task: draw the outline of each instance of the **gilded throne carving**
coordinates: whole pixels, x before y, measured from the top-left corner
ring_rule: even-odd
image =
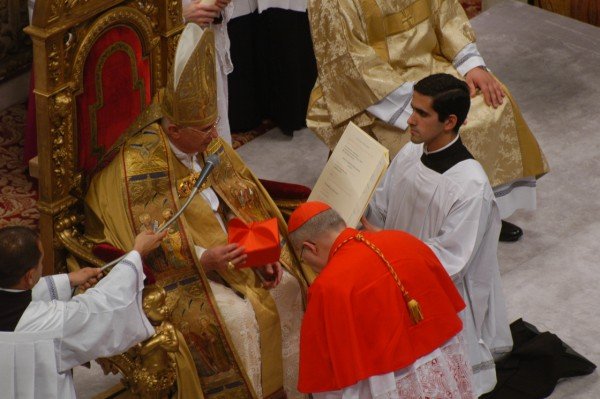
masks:
[[[183,27],[180,2],[172,0],[37,0],[31,24],[25,30],[33,42],[39,173],[39,200],[41,241],[46,254],[44,266],[45,274],[61,272],[81,264],[99,266],[105,262],[93,255],[93,246],[83,235],[83,198],[90,176],[111,159],[112,151],[136,129],[130,127],[143,110],[147,109],[158,89],[164,85],[179,35]],[[148,341],[120,356],[98,360],[106,372],[122,372],[126,386],[140,397],[165,397],[175,383],[175,366],[168,355],[178,344],[178,340],[166,339],[178,332],[168,325],[168,312],[162,310],[164,320],[157,324],[157,334]],[[165,359],[161,373],[150,363],[157,358]],[[150,320],[158,315],[151,305],[147,310]]]
[[[89,248],[66,248],[77,243],[74,226],[81,221],[82,209],[81,197],[89,177],[110,155],[110,149],[116,147],[127,135],[126,130],[150,103],[154,95],[165,83],[170,61],[173,57],[178,37],[182,28],[181,5],[178,1],[122,0],[37,0],[32,23],[26,30],[32,39],[34,50],[35,91],[39,165],[39,192],[40,226],[43,245],[46,253],[45,272],[50,273],[66,269],[65,256],[68,251],[90,262]]]

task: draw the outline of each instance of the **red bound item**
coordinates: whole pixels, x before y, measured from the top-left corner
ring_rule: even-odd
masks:
[[[243,221],[238,218],[233,218],[228,224],[228,243],[236,243],[245,248],[245,253],[247,257],[245,264],[239,267],[258,267],[279,261],[281,251],[280,244],[280,237],[276,218],[269,219],[261,222],[254,222],[248,225]]]

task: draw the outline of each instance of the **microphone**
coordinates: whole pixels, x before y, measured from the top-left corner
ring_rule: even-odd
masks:
[[[219,154],[215,153],[206,158],[204,167],[201,171],[199,176],[187,200],[173,216],[156,231],[156,233],[160,233],[169,227],[181,214],[187,207],[202,185],[206,180],[214,168],[220,164]],[[117,264],[126,257],[127,253],[103,266],[99,269],[104,270]]]
[[[198,179],[195,184],[192,192],[190,195],[191,198],[195,193],[194,189],[196,192],[199,188],[205,181],[214,168],[219,165],[220,161],[219,155],[215,153],[207,157],[204,168],[202,169]]]
[[[159,233],[163,231],[171,225],[187,207],[191,201],[198,191],[201,186],[206,180],[214,168],[219,165],[220,161],[219,157],[216,153],[211,155],[206,159],[204,168],[202,169],[198,178],[188,198],[182,207],[173,215],[171,219],[160,227],[156,232]]]

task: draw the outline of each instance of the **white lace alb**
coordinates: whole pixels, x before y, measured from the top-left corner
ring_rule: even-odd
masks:
[[[337,391],[319,393],[313,394],[314,399],[475,399],[472,388],[471,375],[471,369],[466,356],[462,341],[460,336],[453,338],[441,347],[416,361],[411,365],[395,372],[371,377],[361,381],[354,385]]]

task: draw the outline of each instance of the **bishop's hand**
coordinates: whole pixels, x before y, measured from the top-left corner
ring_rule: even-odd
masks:
[[[236,268],[243,265],[246,261],[247,257],[244,253],[245,249],[243,246],[240,246],[236,243],[218,246],[205,250],[199,260],[206,272],[213,270],[222,271]]]
[[[231,0],[217,0],[215,4],[222,10],[230,4]]]
[[[197,24],[201,26],[205,26],[213,23],[215,19],[219,17],[222,9],[218,4],[206,4],[199,1],[192,1],[187,5],[183,7],[183,16],[186,22],[192,22]]]
[[[496,108],[502,104],[505,93],[499,81],[490,73],[484,68],[476,67],[473,68],[465,75],[466,81],[469,87],[471,97],[476,96],[476,90],[480,89],[484,97],[485,103],[489,106]]]

